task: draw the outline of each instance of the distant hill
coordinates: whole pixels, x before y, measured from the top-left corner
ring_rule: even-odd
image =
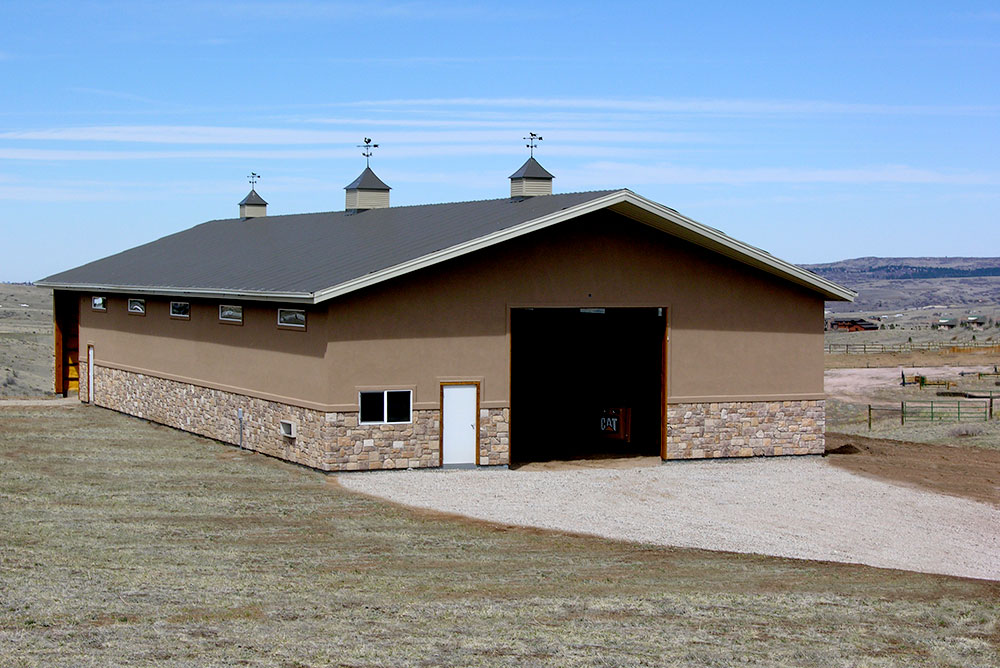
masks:
[[[1000,305],[1000,257],[912,257],[904,258],[865,257],[824,264],[800,265],[804,268],[859,292],[859,296],[854,305],[831,301],[826,307],[835,312],[897,310],[935,305],[952,306]]]

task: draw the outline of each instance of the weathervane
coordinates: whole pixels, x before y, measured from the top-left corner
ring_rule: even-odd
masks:
[[[366,167],[370,167],[370,158],[373,154],[373,149],[379,148],[379,144],[372,144],[372,139],[365,137],[364,140],[364,144],[356,146],[364,149],[362,154],[366,159]]]
[[[252,190],[255,190],[255,186],[259,179],[260,179],[260,175],[251,171],[251,174],[247,177],[250,184],[251,184]]]
[[[534,158],[533,157],[533,150],[538,146],[538,142],[542,141],[544,138],[532,132],[529,132],[529,136],[522,138],[530,143],[525,146],[529,148],[530,153],[530,157]]]

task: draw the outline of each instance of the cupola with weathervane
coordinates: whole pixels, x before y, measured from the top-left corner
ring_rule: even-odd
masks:
[[[252,172],[248,177],[251,186],[251,190],[248,194],[239,204],[239,217],[245,219],[266,216],[266,211],[267,203],[255,190],[255,186],[261,175]]]
[[[526,145],[529,149],[529,159],[514,173],[510,176],[511,198],[547,195],[552,195],[552,181],[554,176],[542,167],[533,157],[533,150],[543,138],[534,133],[530,133],[524,139],[528,141]]]
[[[389,195],[390,187],[381,180],[370,167],[370,159],[374,149],[378,148],[378,144],[373,144],[371,138],[365,138],[363,144],[357,146],[364,149],[362,154],[366,159],[366,167],[359,177],[346,187],[346,201],[345,208],[348,213],[356,213],[370,209],[383,208],[389,208]]]

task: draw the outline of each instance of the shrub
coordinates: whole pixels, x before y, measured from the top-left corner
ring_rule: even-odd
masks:
[[[952,437],[961,437],[976,436],[981,434],[985,431],[985,427],[981,424],[975,423],[960,423],[949,429],[948,435]]]

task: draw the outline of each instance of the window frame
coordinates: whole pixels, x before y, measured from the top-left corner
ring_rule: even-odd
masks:
[[[143,298],[127,298],[127,314],[135,316],[146,316],[146,300]],[[141,306],[141,310],[133,310],[133,303],[137,303]]]
[[[219,304],[218,315],[219,322],[222,324],[241,326],[244,324],[244,310],[242,305],[234,304]],[[223,318],[223,308],[239,309],[240,316],[238,320],[233,318]]]
[[[277,326],[282,329],[287,329],[301,331],[305,331],[307,327],[307,314],[305,309],[279,308],[277,310]],[[282,312],[290,312],[301,313],[303,317],[303,324],[282,323]]]
[[[190,320],[191,316],[190,313],[190,309],[191,305],[190,302],[172,301],[169,304],[168,314],[170,318],[180,320]],[[187,305],[188,310],[186,315],[180,315],[174,313],[174,304],[183,304]]]
[[[92,311],[101,312],[107,312],[108,308],[108,296],[92,295],[91,298],[91,307]],[[102,306],[99,307],[95,305],[97,300],[101,300]]]
[[[410,388],[398,388],[396,389],[370,390],[359,390],[358,395],[358,425],[370,425],[385,424],[389,425],[404,424],[413,424],[413,397],[414,391]],[[406,393],[408,397],[407,421],[388,421],[388,397],[389,393]],[[362,394],[380,394],[382,397],[382,419],[377,421],[362,420]]]

